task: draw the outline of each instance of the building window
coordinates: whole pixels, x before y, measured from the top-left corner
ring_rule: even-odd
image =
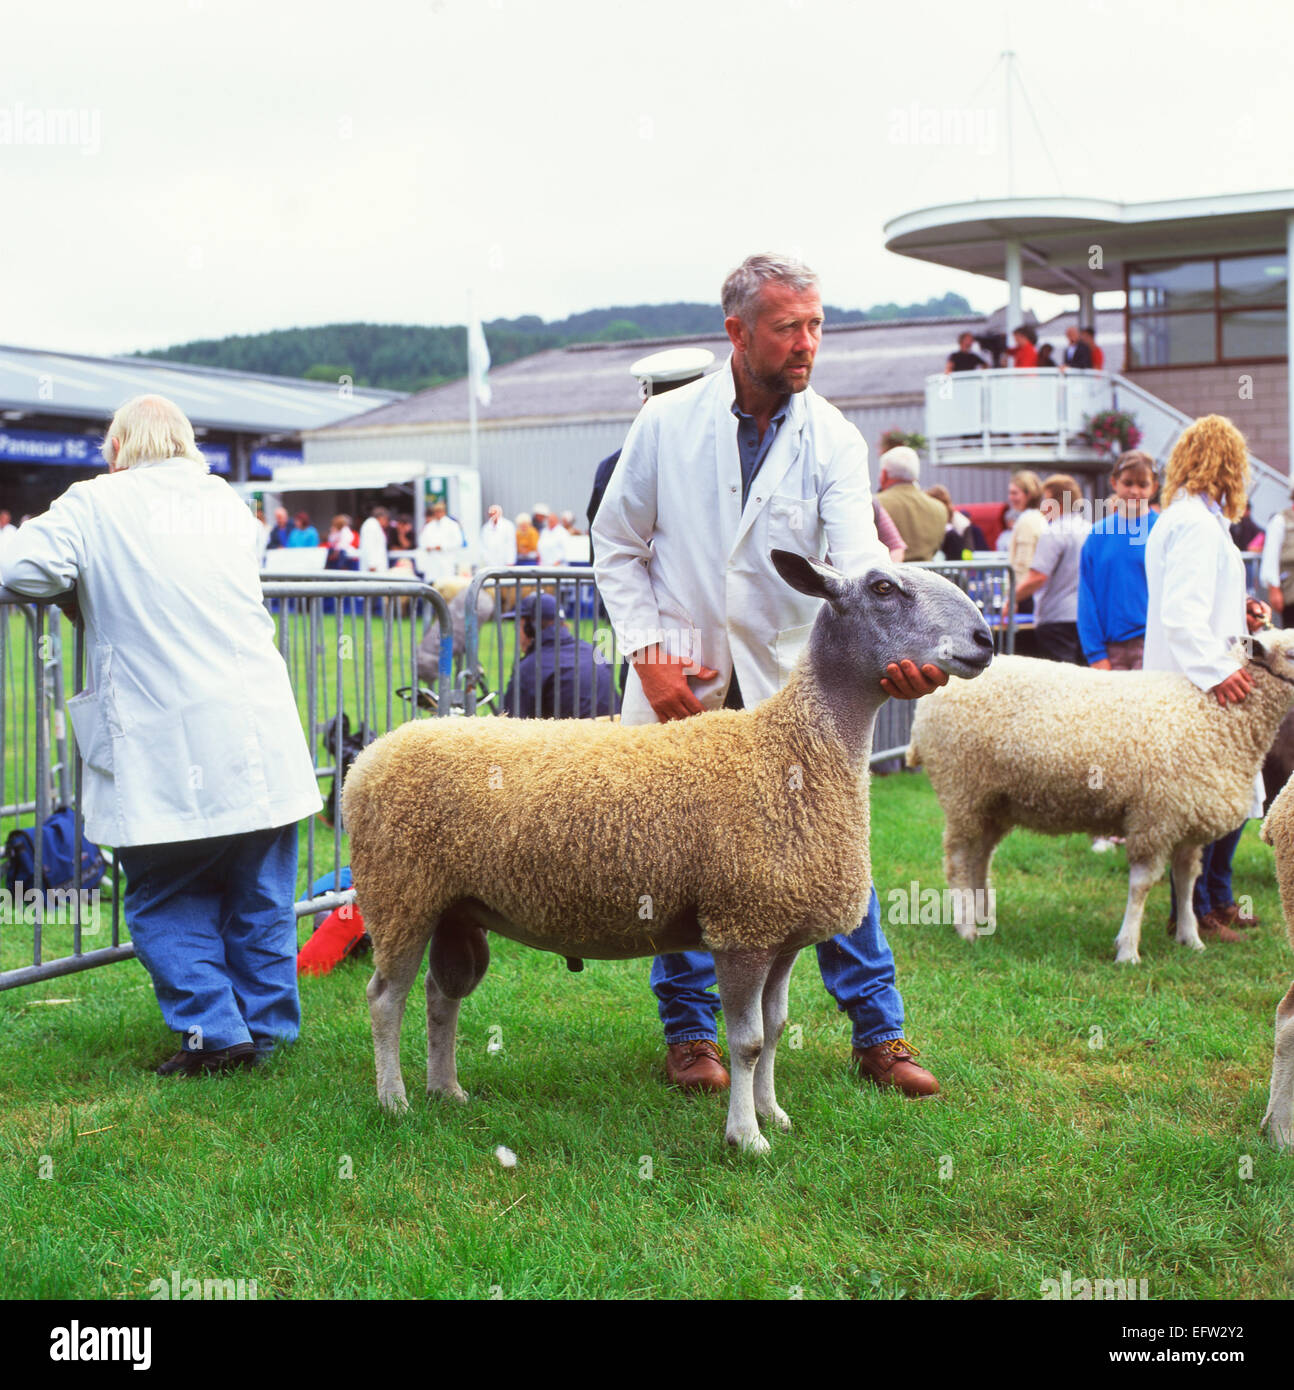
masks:
[[[1129,369],[1137,369],[1285,359],[1287,338],[1288,270],[1284,251],[1255,254],[1129,264],[1126,273],[1126,337]]]

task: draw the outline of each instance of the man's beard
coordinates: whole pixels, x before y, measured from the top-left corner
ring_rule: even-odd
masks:
[[[801,364],[790,364],[777,372],[769,374],[758,373],[753,367],[748,357],[743,355],[740,364],[743,375],[753,384],[764,391],[780,397],[802,391],[808,386],[813,366],[812,362]],[[791,379],[789,368],[794,365],[803,365],[806,369],[804,377]]]

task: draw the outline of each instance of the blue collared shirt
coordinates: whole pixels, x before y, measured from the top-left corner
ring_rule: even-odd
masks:
[[[731,410],[738,422],[737,437],[742,477],[742,505],[744,509],[753,480],[763,463],[786,416],[789,397],[772,418],[761,441],[759,437],[757,422],[753,416],[743,412],[735,401]]]

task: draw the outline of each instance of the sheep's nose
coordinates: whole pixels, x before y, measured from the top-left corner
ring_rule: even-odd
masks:
[[[986,625],[982,625],[980,628],[976,629],[973,635],[973,639],[977,646],[990,651],[993,649],[993,639],[991,634]]]

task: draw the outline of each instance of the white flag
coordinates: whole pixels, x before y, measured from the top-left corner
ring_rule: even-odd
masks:
[[[491,364],[488,347],[479,316],[474,314],[467,328],[467,345],[469,389],[473,391],[481,404],[488,406],[491,402],[492,394],[487,375]]]

